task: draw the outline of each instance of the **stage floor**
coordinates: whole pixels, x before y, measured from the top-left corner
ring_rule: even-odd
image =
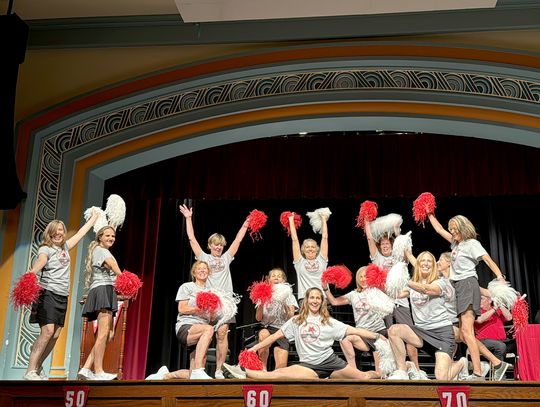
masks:
[[[467,403],[446,404],[450,393],[455,397],[458,391],[463,394],[469,391],[468,406],[497,407],[540,406],[540,382],[525,382],[513,381],[476,383],[431,381],[427,382],[374,380],[370,381],[336,380],[282,381],[225,380],[191,381],[187,380],[172,380],[168,381],[122,381],[102,382],[56,381],[31,382],[25,381],[0,381],[0,407],[49,407],[65,406],[65,391],[72,391],[68,397],[72,398],[74,407],[82,407],[83,403],[77,403],[77,395],[82,400],[85,390],[83,386],[87,386],[87,406],[120,407],[235,406],[264,407],[270,405],[274,407],[294,406],[315,407],[331,406],[400,407],[422,406],[437,407],[441,406],[438,390],[446,391],[443,407],[450,406],[466,407]],[[244,401],[244,390],[248,392],[246,405]],[[448,386],[459,386],[453,390]],[[263,386],[258,389],[253,386]]]

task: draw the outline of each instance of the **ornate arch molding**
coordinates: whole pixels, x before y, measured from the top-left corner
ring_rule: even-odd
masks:
[[[320,125],[319,118],[325,117],[324,123],[344,129],[354,126],[359,130],[378,128],[401,123],[410,131],[425,131],[425,126],[434,121],[440,126],[448,123],[449,134],[480,135],[482,128],[499,129],[509,141],[540,147],[540,74],[536,68],[540,66],[540,58],[496,52],[439,47],[389,45],[365,46],[345,45],[270,52],[191,66],[145,78],[76,100],[43,115],[52,118],[48,122],[41,117],[21,128],[32,140],[26,172],[26,182],[29,198],[24,204],[18,233],[18,242],[33,241],[32,248],[22,246],[15,254],[13,270],[25,270],[35,255],[42,231],[51,219],[70,217],[74,169],[81,158],[112,146],[118,146],[143,138],[150,140],[141,151],[117,154],[100,163],[87,176],[83,206],[102,201],[102,181],[121,169],[98,172],[104,167],[121,162],[125,171],[167,158],[155,153],[166,148],[169,154],[179,155],[217,143],[225,143],[276,134],[276,121],[282,123],[279,130],[283,132],[296,131],[297,123]],[[224,118],[248,112],[253,116],[249,123],[233,123],[223,120],[222,128],[179,134],[176,139],[161,138],[160,131],[171,128],[183,128],[212,119]],[[32,328],[19,321],[11,367],[16,368],[26,366],[33,336]],[[285,119],[256,113],[290,109],[293,115]],[[388,103],[409,107],[405,109],[386,109],[378,107]],[[260,133],[241,131],[247,126],[260,129]],[[468,108],[489,114],[463,114]],[[468,126],[477,126],[477,133],[467,131]],[[529,63],[525,65],[511,65],[516,60]],[[371,107],[367,109],[350,108],[359,105]],[[71,113],[61,118],[62,111]],[[452,108],[462,109],[459,115]],[[70,327],[74,317],[71,311]],[[446,133],[443,126],[438,132]]]

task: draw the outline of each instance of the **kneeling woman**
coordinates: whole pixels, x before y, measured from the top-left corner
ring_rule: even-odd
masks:
[[[397,380],[408,380],[406,361],[405,344],[410,344],[431,354],[435,353],[435,377],[439,380],[451,380],[464,368],[464,358],[452,363],[452,357],[456,346],[452,323],[448,315],[445,305],[444,292],[447,282],[443,279],[439,279],[436,264],[435,257],[429,252],[422,252],[417,258],[412,279],[408,283],[408,289],[404,289],[400,297],[410,297],[414,322],[413,326],[402,324],[392,325],[389,329],[389,338],[395,357],[398,369],[387,378]]]
[[[361,328],[354,328],[330,317],[322,291],[318,288],[312,287],[307,290],[298,315],[290,319],[275,333],[248,350],[254,352],[271,344],[284,337],[290,341],[294,341],[300,361],[298,364],[285,367],[269,372],[252,370],[224,364],[226,377],[242,379],[247,377],[257,379],[314,379],[318,378],[355,379],[365,380],[375,378],[374,372],[363,372],[350,366],[335,354],[332,348],[334,341],[340,341],[348,335],[358,335],[367,339],[378,339],[381,335]]]

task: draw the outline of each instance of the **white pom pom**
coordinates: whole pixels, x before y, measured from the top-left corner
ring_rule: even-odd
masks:
[[[387,294],[392,298],[397,298],[406,286],[410,278],[406,264],[402,262],[397,262],[390,270],[387,275],[386,283],[385,288]]]
[[[124,222],[125,218],[126,210],[126,206],[124,200],[120,196],[115,194],[112,194],[108,197],[105,212],[107,215],[109,225],[116,229],[122,226]]]
[[[290,284],[286,283],[277,283],[279,284],[274,284],[272,288],[272,301],[278,302],[281,303],[285,303],[288,298],[292,295],[292,287]]]
[[[321,217],[327,218],[325,219],[328,220],[331,214],[331,212],[328,207],[324,208],[320,208],[316,210],[313,212],[307,212],[307,215],[309,219],[314,232],[317,233],[321,234],[322,232],[322,222]]]
[[[376,288],[370,287],[371,288],[366,288],[362,291],[366,297],[366,301],[369,305],[371,311],[381,318],[383,318],[393,313],[394,308],[395,304],[394,300],[390,298],[387,294]]]
[[[380,338],[375,341],[374,345],[379,354],[379,368],[382,374],[383,378],[395,371],[397,367],[394,356],[389,341]]]
[[[84,217],[87,222],[91,217],[92,215],[93,210],[94,211],[98,213],[98,217],[96,221],[93,226],[93,230],[95,234],[96,233],[103,227],[108,225],[106,215],[104,211],[101,208],[93,206],[93,207],[87,209],[84,213]]]
[[[493,302],[496,308],[503,306],[510,310],[512,309],[516,300],[520,294],[516,290],[511,287],[509,282],[495,279],[491,281],[488,285],[488,289],[491,294]]]
[[[217,311],[218,318],[219,318],[214,327],[214,330],[218,331],[217,330],[221,325],[225,324],[235,316],[237,312],[237,305],[240,301],[240,296],[234,293],[230,293],[226,292],[213,288],[208,291],[210,291],[217,295],[220,299],[221,303],[221,308]]]
[[[372,237],[375,241],[379,241],[381,237],[389,237],[393,235],[400,235],[400,228],[403,220],[401,215],[392,213],[381,217],[376,218],[373,222],[370,223],[370,229]]]
[[[405,251],[412,251],[412,247],[411,230],[405,234],[397,236],[394,241],[392,251],[392,255],[396,261],[406,262],[406,258]]]

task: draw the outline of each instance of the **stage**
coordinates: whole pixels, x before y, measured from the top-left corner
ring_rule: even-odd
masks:
[[[225,406],[244,406],[243,386],[265,386],[272,393],[267,397],[259,397],[261,392],[252,392],[249,406],[285,406],[290,407],[302,405],[306,407],[343,406],[407,407],[414,406],[437,407],[441,405],[438,393],[439,386],[458,386],[463,388],[459,391],[469,391],[469,406],[507,407],[512,406],[540,406],[540,382],[453,382],[431,381],[427,382],[374,380],[370,381],[335,380],[287,381],[220,380],[198,381],[178,380],[169,381],[122,381],[100,382],[62,381],[27,382],[23,381],[0,381],[0,407],[19,407],[23,406],[56,407],[64,405],[64,386],[79,386],[70,394],[77,396],[81,386],[88,386],[87,406],[128,407]],[[446,400],[443,406],[449,405],[466,407],[467,403],[446,404]],[[79,406],[75,400],[72,405]]]

